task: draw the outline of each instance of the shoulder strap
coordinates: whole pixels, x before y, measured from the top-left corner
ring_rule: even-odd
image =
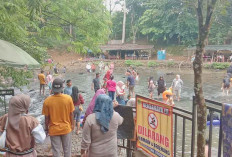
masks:
[[[6,130],[8,123],[8,116],[6,122],[4,129],[5,130]]]

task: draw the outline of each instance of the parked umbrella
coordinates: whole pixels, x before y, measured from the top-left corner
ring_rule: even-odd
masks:
[[[28,68],[39,68],[40,66],[40,64],[32,57],[26,52],[20,48],[13,44],[3,40],[0,40],[0,65],[12,66],[17,67],[21,67],[28,66]]]

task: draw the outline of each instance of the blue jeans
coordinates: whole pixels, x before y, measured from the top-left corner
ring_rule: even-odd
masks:
[[[114,100],[115,92],[111,91],[108,91],[109,96],[112,100],[113,101]]]

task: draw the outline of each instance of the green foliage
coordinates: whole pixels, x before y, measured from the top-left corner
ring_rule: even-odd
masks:
[[[203,64],[203,67],[207,69],[209,69],[213,66],[212,65],[211,63],[207,63]]]
[[[115,12],[112,16],[112,31],[111,38],[117,40],[121,40],[122,38],[122,32],[123,16],[123,12]],[[126,26],[126,37],[130,37],[131,28],[130,25],[130,16],[127,15]]]
[[[20,88],[20,86],[28,85],[29,84],[29,80],[27,80],[33,77],[33,73],[30,71],[25,71],[22,69],[18,69],[11,67],[0,67],[0,75],[4,78],[1,78],[0,86],[5,87],[9,86],[9,84],[4,84],[2,83],[3,79],[8,79],[8,78],[12,79],[12,86]]]
[[[127,41],[131,39],[133,35],[133,30],[137,30],[137,38],[144,39],[145,37],[154,42],[158,45],[176,45],[195,46],[197,41],[198,35],[198,27],[196,10],[195,5],[195,1],[177,0],[136,0],[130,1],[128,0],[127,3],[128,14],[127,15],[126,29],[126,33]],[[232,39],[232,16],[230,16],[232,13],[232,0],[217,4],[216,9],[213,15],[213,21],[211,30],[209,36],[209,44],[229,44]],[[112,34],[112,38],[117,39],[121,39],[122,30],[123,12],[117,12],[113,14],[112,20],[113,26]],[[206,11],[206,8],[203,9]]]
[[[128,66],[137,66],[135,67],[139,66],[143,66],[143,63],[139,61],[127,60],[125,60],[125,64]]]
[[[166,42],[166,44],[172,43],[177,44],[183,44],[190,45],[194,43],[197,38],[197,25],[196,18],[192,15],[195,15],[195,10],[190,8],[186,8],[186,2],[182,0],[174,0],[176,1],[168,0],[159,1],[161,0],[155,0],[150,2],[146,3],[147,8],[140,20],[140,24],[142,28],[141,32],[146,35],[150,35],[152,40],[155,41],[160,40]]]
[[[36,21],[30,19],[29,12],[28,4],[26,0],[18,0],[8,1],[0,0],[0,15],[1,13],[0,20],[0,37],[1,39],[9,41],[18,46],[27,52],[38,61],[41,62],[43,61],[43,57],[45,57],[46,53],[45,48],[40,45],[37,41],[35,37],[35,32],[39,34],[39,30],[38,25]]]
[[[209,43],[211,44],[215,44],[217,45],[226,43],[227,41],[232,39],[231,30],[232,32],[232,17],[230,16],[232,13],[232,1],[226,1],[223,3],[218,3],[218,5],[216,5],[216,9],[215,9],[213,21],[210,32],[209,37]]]
[[[221,69],[219,70],[227,69],[230,65],[230,63],[216,62],[211,64],[206,64],[202,65],[205,67],[203,68],[214,69]]]
[[[186,47],[184,46],[167,46],[166,48],[165,46],[166,53],[171,54],[175,56],[179,56],[183,55],[183,52]]]
[[[8,1],[4,0],[0,0],[0,38],[8,41],[18,46],[27,52],[42,64],[46,55],[46,49],[55,47],[59,45],[66,48],[69,47],[69,50],[81,53],[86,53],[89,48],[96,53],[100,51],[99,46],[107,41],[110,32],[111,20],[108,12],[102,2],[102,0],[70,0],[66,1],[62,0],[49,1],[39,0],[12,0]]]
[[[155,67],[159,66],[159,63],[158,63],[154,61],[149,61],[147,65],[149,66],[147,67]]]
[[[173,61],[168,61],[167,64],[168,67],[173,67],[175,64],[175,62]]]
[[[108,36],[110,32],[111,21],[110,18],[109,13],[106,9],[101,0],[70,0],[68,1],[60,0],[49,2],[44,2],[42,10],[42,15],[45,21],[42,27],[42,35],[47,38],[54,37],[58,40],[65,41],[70,40],[68,50],[74,51],[78,53],[87,53],[88,49],[92,50],[94,52],[100,52],[99,45],[104,43],[108,40]]]

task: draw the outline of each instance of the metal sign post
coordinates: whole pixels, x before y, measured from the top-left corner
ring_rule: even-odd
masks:
[[[4,98],[5,114],[6,112],[6,105],[5,96],[8,95],[14,96],[14,89],[8,89],[6,90],[0,90],[0,96],[3,96]]]

